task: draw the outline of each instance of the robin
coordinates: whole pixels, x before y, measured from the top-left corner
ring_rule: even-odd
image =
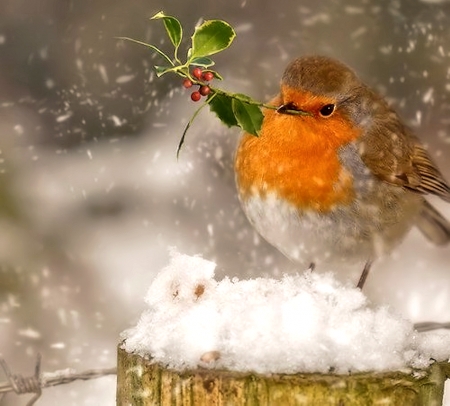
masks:
[[[237,149],[235,167],[238,192],[244,210],[250,222],[265,239],[294,261],[313,267],[321,264],[340,265],[361,264],[363,271],[357,286],[362,288],[373,261],[391,252],[402,240],[414,224],[434,244],[442,245],[450,242],[450,223],[424,198],[428,194],[436,195],[450,203],[450,188],[422,144],[384,99],[360,80],[352,70],[339,61],[323,56],[305,56],[294,60],[287,67],[282,77],[280,92],[270,103],[278,109],[265,109],[263,123],[259,137],[244,133]]]

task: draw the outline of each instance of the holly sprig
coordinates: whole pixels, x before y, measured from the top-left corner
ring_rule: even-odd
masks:
[[[244,94],[229,92],[210,85],[214,79],[223,80],[222,76],[212,68],[215,64],[211,56],[223,51],[231,45],[236,36],[234,29],[226,22],[222,20],[207,20],[196,26],[191,38],[191,45],[187,50],[184,61],[180,56],[180,48],[183,38],[183,28],[179,20],[175,17],[166,15],[161,11],[152,16],[150,20],[162,20],[167,34],[173,47],[173,56],[169,57],[166,52],[156,46],[128,37],[118,37],[118,39],[130,41],[144,46],[159,54],[165,65],[154,65],[157,78],[169,73],[177,74],[183,78],[183,87],[188,88],[199,88],[191,93],[191,101],[198,102],[205,96],[204,102],[194,113],[188,122],[184,130],[177,149],[177,157],[185,140],[186,133],[202,109],[207,105],[227,127],[238,126],[243,130],[255,136],[259,136],[264,116],[261,108],[277,109],[279,107],[260,102]],[[300,113],[292,110],[292,114]]]

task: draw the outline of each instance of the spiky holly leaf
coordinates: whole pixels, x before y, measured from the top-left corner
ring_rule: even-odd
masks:
[[[212,55],[221,51],[229,47],[236,35],[234,30],[227,22],[220,20],[209,20],[206,21],[196,28],[192,38],[192,48],[189,57],[190,59]]]
[[[178,19],[174,17],[165,15],[162,11],[151,17],[151,19],[162,19],[167,33],[171,41],[175,48],[178,48],[181,43],[182,39],[182,28],[181,24]]]
[[[219,94],[215,93],[209,97],[210,101],[209,100],[210,110],[215,113],[220,120],[229,127],[238,126],[238,123],[232,108],[232,97],[227,95]]]
[[[247,102],[246,99],[251,100],[248,96],[240,94],[235,94],[232,100],[232,110],[237,121],[239,126],[245,131],[255,136],[259,136],[260,131],[264,117],[262,112],[259,106],[252,103]]]
[[[190,64],[204,68],[208,68],[214,65],[215,63],[213,60],[207,57],[196,57],[198,58],[193,58],[190,62]]]

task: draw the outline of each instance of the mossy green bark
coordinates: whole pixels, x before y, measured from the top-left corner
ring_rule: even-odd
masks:
[[[282,374],[264,375],[205,369],[200,369],[181,372],[167,369],[140,356],[128,353],[119,347],[118,353],[117,392],[117,406],[266,406],[295,406],[299,405],[318,406],[366,406],[370,405],[419,406],[442,405],[444,382],[450,373],[447,366],[434,364],[426,370],[402,372],[353,374],[349,375],[299,374],[292,375]]]

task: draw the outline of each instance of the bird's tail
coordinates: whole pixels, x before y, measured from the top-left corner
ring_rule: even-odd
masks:
[[[432,242],[437,245],[444,245],[450,242],[450,222],[439,213],[431,204],[424,200],[424,202],[422,210],[416,221],[416,224],[420,231]]]

